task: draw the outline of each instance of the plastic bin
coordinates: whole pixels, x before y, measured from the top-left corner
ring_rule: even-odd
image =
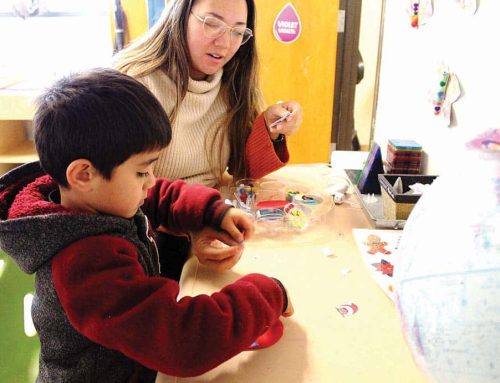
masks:
[[[381,188],[382,201],[383,203],[384,218],[388,220],[406,220],[420,197],[420,195],[414,194],[403,194],[410,190],[409,186],[417,183],[426,184],[430,184],[439,176],[431,175],[419,175],[397,174],[379,174],[378,177]],[[397,194],[393,187],[396,181],[400,176],[401,178],[403,186],[403,193]]]

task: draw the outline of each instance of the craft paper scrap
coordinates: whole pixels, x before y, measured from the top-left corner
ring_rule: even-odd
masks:
[[[471,15],[475,14],[478,4],[477,5],[477,0],[455,0],[456,4],[464,11],[470,14]]]

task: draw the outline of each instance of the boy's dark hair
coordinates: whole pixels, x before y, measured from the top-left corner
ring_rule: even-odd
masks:
[[[126,161],[132,155],[151,150],[161,149],[168,145],[171,139],[171,128],[169,120],[162,106],[148,89],[136,80],[115,70],[98,68],[71,75],[57,81],[36,100],[38,107],[33,120],[35,142],[42,168],[62,186],[67,187],[66,170],[71,162],[82,157],[90,161],[105,179],[110,179],[114,168]]]

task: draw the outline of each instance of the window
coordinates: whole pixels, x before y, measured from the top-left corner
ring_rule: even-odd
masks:
[[[16,87],[37,89],[67,73],[85,68],[108,65],[113,52],[111,33],[110,16],[111,4],[106,0],[1,0],[0,5],[0,64],[0,88],[2,84],[1,79],[10,79],[10,83],[18,83]]]

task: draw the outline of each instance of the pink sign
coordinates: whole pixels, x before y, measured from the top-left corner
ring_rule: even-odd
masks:
[[[297,40],[301,33],[301,24],[299,16],[295,8],[291,3],[287,3],[281,10],[277,16],[275,20],[273,30],[275,38],[280,42],[288,44],[293,42]]]

